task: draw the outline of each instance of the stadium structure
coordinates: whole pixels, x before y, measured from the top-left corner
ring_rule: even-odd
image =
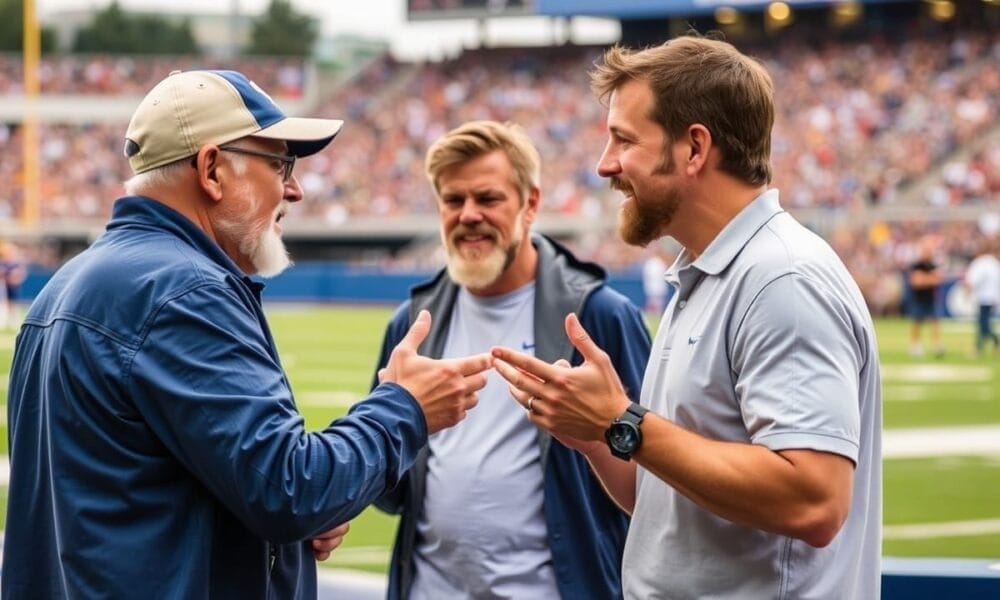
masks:
[[[122,130],[143,92],[173,68],[232,67],[245,71],[277,95],[287,112],[343,117],[348,125],[330,152],[303,162],[296,172],[309,198],[287,218],[286,237],[297,262],[337,261],[395,270],[425,270],[440,263],[433,198],[422,171],[423,152],[431,140],[459,122],[475,118],[510,119],[527,127],[543,155],[543,210],[538,227],[615,271],[632,271],[641,256],[612,240],[617,200],[593,169],[603,144],[603,108],[588,93],[587,72],[604,47],[577,44],[566,34],[542,47],[508,47],[486,42],[440,62],[400,63],[387,52],[333,72],[310,60],[218,57],[218,52],[198,56],[168,57],[50,54],[40,60],[38,99],[25,98],[21,56],[0,57],[0,139],[8,158],[0,167],[0,237],[20,244],[37,270],[53,269],[99,234],[129,170],[121,152]],[[715,31],[767,64],[776,80],[778,115],[773,147],[774,176],[785,206],[831,241],[852,268],[876,314],[898,312],[906,287],[883,276],[912,260],[917,236],[936,235],[949,272],[956,275],[970,258],[977,238],[1000,235],[1000,4],[995,0],[800,2],[693,0],[602,2],[595,0],[408,0],[411,20],[470,18],[485,24],[492,18],[531,15],[565,23],[585,15],[618,19],[622,44],[642,47],[688,31]],[[37,150],[24,152],[26,114],[39,121]],[[206,40],[219,38],[220,20],[213,16],[204,27]],[[34,167],[40,175],[36,193],[24,183]],[[60,37],[67,38],[66,24],[82,23],[78,16],[61,19]]]
[[[536,227],[574,246],[579,254],[607,265],[619,281],[637,280],[641,251],[626,249],[613,234],[618,198],[593,171],[604,142],[604,109],[589,93],[587,71],[605,47],[577,43],[571,33],[577,16],[596,16],[618,20],[622,45],[651,45],[685,32],[718,30],[738,47],[765,62],[776,81],[778,117],[773,144],[774,177],[785,207],[831,242],[847,263],[876,315],[899,313],[907,291],[899,272],[914,259],[919,239],[933,235],[946,270],[954,280],[971,257],[977,240],[1000,237],[1000,0],[859,1],[655,0],[407,0],[411,20],[472,19],[482,24],[482,43],[438,62],[405,62],[370,48],[346,68],[330,69],[315,60],[227,57],[224,49],[199,56],[168,57],[52,54],[43,57],[38,71],[39,97],[25,97],[22,56],[0,55],[0,144],[6,152],[0,167],[0,240],[17,243],[33,269],[24,291],[29,297],[53,270],[99,235],[130,171],[121,151],[127,118],[147,89],[173,69],[226,67],[247,72],[289,112],[345,118],[348,125],[329,151],[300,162],[295,171],[308,196],[281,224],[298,268],[281,277],[314,282],[289,284],[289,297],[331,300],[397,300],[411,279],[392,280],[394,274],[424,273],[440,263],[434,201],[423,173],[423,153],[430,142],[462,121],[480,118],[511,120],[523,125],[540,147],[543,160],[543,212]],[[978,564],[967,584],[950,575],[943,585],[935,575],[940,565],[923,563],[886,571],[897,598],[996,597],[1000,579],[985,582]],[[551,18],[558,32],[541,47],[511,47],[486,36],[491,18]],[[203,30],[206,43],[220,37],[226,21],[213,16]],[[30,120],[37,120],[37,150],[25,143]],[[383,297],[356,296],[375,280]],[[84,23],[86,14],[60,21],[65,28]],[[334,276],[352,283],[333,287],[328,281]],[[32,170],[38,174],[37,190],[28,185]],[[960,298],[943,309],[961,312]],[[368,283],[355,285],[355,269]]]

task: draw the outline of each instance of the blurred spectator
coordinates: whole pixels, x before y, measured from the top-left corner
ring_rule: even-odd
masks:
[[[911,356],[918,357],[923,355],[921,332],[922,327],[925,322],[929,325],[935,356],[944,356],[945,350],[941,341],[938,314],[939,290],[943,280],[939,266],[934,260],[935,240],[929,236],[921,238],[919,258],[910,266],[908,278],[911,290],[909,309],[912,321],[911,332]]]
[[[17,304],[21,286],[26,277],[27,272],[22,260],[19,249],[13,244],[5,241],[0,243],[0,284],[4,288],[0,300],[0,325],[5,330],[16,330],[19,324],[19,313]]]
[[[968,266],[964,280],[967,286],[971,289],[977,305],[977,322],[975,348],[977,356],[982,356],[987,341],[991,342],[995,353],[1000,351],[1000,339],[992,328],[992,317],[996,306],[1000,304],[1000,260],[998,260],[996,244],[984,242],[978,254]]]
[[[669,289],[666,279],[666,271],[672,259],[655,241],[647,250],[648,254],[642,265],[642,283],[645,300],[645,310],[648,315],[659,318],[664,310]]]

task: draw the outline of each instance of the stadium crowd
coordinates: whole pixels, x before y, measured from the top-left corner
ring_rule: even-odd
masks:
[[[1000,207],[1000,137],[994,133],[986,144],[970,145],[977,136],[996,128],[1000,107],[1000,35],[973,31],[952,35],[908,36],[905,42],[875,36],[859,43],[815,42],[788,36],[772,46],[747,49],[766,63],[775,80],[778,112],[772,154],[776,184],[788,209],[828,209],[839,215],[859,213],[870,207],[900,204],[903,187],[929,173],[935,178],[914,201],[934,206],[977,205]],[[336,150],[302,162],[295,170],[309,200],[288,216],[288,223],[326,223],[332,227],[367,218],[390,223],[434,212],[433,196],[422,169],[425,148],[455,124],[475,119],[512,120],[524,126],[543,156],[543,212],[563,218],[613,222],[618,200],[593,170],[605,138],[605,109],[588,93],[587,70],[602,54],[601,48],[565,46],[542,49],[470,49],[454,60],[420,65],[398,63],[387,57],[372,64],[324,100],[315,113],[347,120]],[[121,153],[123,125],[66,125],[49,123],[41,129],[42,220],[82,219],[103,223],[129,172]],[[222,66],[194,58],[89,57],[46,58],[42,84],[45,93],[129,94],[147,87],[169,69]],[[881,275],[907,264],[916,238],[927,228],[907,223],[839,227],[825,231],[852,268],[877,311],[891,311],[900,293]],[[0,194],[0,220],[14,220],[20,209],[20,129],[0,124],[0,143],[9,158],[0,165]],[[246,59],[237,67],[288,95],[302,94],[303,65],[291,61]],[[644,256],[595,235],[584,235],[575,242],[577,252],[619,270],[639,264]],[[972,252],[964,245],[977,224],[939,224],[942,253],[959,266]],[[21,63],[10,56],[0,58],[0,91],[18,92]],[[429,245],[398,259],[397,267],[440,265],[440,258]]]
[[[1000,39],[982,34],[971,34],[951,40],[933,38],[901,43],[875,39],[863,44],[832,44],[817,49],[803,42],[788,41],[757,53],[774,73],[779,111],[773,149],[775,185],[784,191],[784,205],[794,208],[832,208],[852,210],[895,202],[902,186],[926,173],[995,122],[1000,110]],[[381,96],[360,111],[355,90],[329,101],[326,114],[345,114],[353,121],[344,134],[352,146],[366,149],[334,171],[315,173],[313,189],[321,194],[336,185],[330,216],[337,222],[355,215],[395,216],[432,211],[431,196],[420,175],[420,157],[428,142],[453,123],[475,118],[509,119],[523,124],[540,143],[545,163],[546,209],[569,216],[600,219],[616,208],[592,169],[603,140],[603,110],[587,92],[586,72],[600,51],[575,48],[555,48],[544,51],[495,50],[468,52],[454,61],[424,66],[414,72],[399,66],[399,85],[385,89]],[[995,142],[965,171],[983,174],[950,188],[949,202],[997,200],[1000,166]]]
[[[38,74],[41,94],[62,95],[84,94],[101,95],[141,95],[172,70],[213,69],[235,69],[248,75],[262,87],[281,97],[300,97],[304,88],[305,68],[302,59],[279,57],[257,57],[234,60],[195,56],[136,56],[89,54],[46,56],[40,62]],[[0,93],[7,95],[23,93],[23,60],[20,54],[0,54]]]
[[[1000,114],[1000,41],[995,34],[967,33],[952,39],[941,37],[896,42],[873,38],[863,43],[814,45],[790,39],[756,52],[775,76],[778,110],[773,146],[775,182],[787,207],[853,210],[896,202],[901,187],[947,161],[940,184],[931,187],[924,200],[934,205],[997,201],[1000,190],[1000,144],[996,141],[967,158],[951,158],[956,150],[993,125]],[[599,48],[558,47],[541,50],[495,49],[468,51],[455,60],[418,66],[381,60],[322,103],[319,113],[346,118],[343,151],[305,164],[296,172],[311,201],[297,219],[323,219],[335,226],[355,217],[398,218],[433,212],[432,196],[422,172],[422,156],[429,142],[455,123],[482,118],[520,122],[539,143],[545,166],[545,211],[576,218],[597,220],[615,213],[614,197],[592,170],[604,139],[604,109],[589,95],[585,72],[600,55]],[[125,169],[116,127],[48,125],[43,131],[42,172],[48,175],[44,217],[105,217]],[[84,92],[118,94],[145,87],[169,68],[213,65],[186,59],[100,57],[51,59],[43,70],[43,85],[56,93]],[[293,80],[289,91],[301,90],[301,64],[249,61],[239,67],[282,89],[277,80]],[[11,90],[19,75],[20,64],[7,57],[0,68],[0,89]],[[9,188],[0,194],[0,216],[12,217],[18,211],[17,191]],[[9,124],[0,131],[0,143],[9,150],[18,150],[19,135]],[[18,159],[2,168],[5,175],[19,172],[19,151],[6,153]],[[64,190],[85,196],[64,200]],[[282,76],[290,68],[298,75]]]

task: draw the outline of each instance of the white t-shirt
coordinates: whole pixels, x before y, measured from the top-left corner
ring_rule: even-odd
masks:
[[[973,295],[979,305],[1000,305],[1000,260],[990,254],[982,254],[974,259],[969,265],[965,277],[972,289]]]
[[[523,408],[511,397],[507,384],[491,370],[486,388],[479,392],[479,403],[459,425],[430,436],[424,506],[417,523],[419,540],[415,554],[415,574],[410,596],[415,600],[438,600],[446,598],[559,598],[543,509],[543,476],[536,427],[529,422]],[[499,297],[477,297],[461,289],[453,311],[443,357],[457,357],[489,351],[492,345],[503,345],[531,354],[534,348],[534,283]]]

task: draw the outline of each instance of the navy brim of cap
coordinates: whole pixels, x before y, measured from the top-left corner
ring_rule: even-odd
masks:
[[[287,142],[289,153],[297,157],[304,157],[317,153],[327,146],[340,131],[344,123],[343,120],[312,118],[288,117],[253,134],[253,137],[282,140]]]

